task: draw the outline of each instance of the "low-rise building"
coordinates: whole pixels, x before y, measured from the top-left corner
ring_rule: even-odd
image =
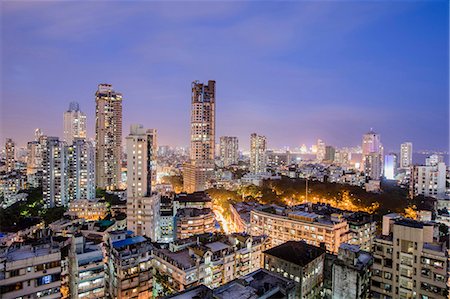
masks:
[[[106,217],[108,212],[106,202],[97,200],[80,199],[82,200],[77,200],[70,202],[67,214],[72,217],[84,219],[88,221],[93,220],[100,220]]]
[[[272,273],[264,269],[259,269],[238,279],[234,280],[219,287],[213,290],[214,298],[219,299],[242,298],[256,299],[261,298],[276,298],[291,299],[298,298],[296,295],[296,288],[295,283],[291,280]]]
[[[59,246],[50,242],[44,242],[39,244],[12,246],[0,257],[0,290],[1,298],[5,299],[14,298],[43,298],[48,299],[61,297],[61,252]]]
[[[160,211],[160,229],[159,242],[164,243],[168,243],[173,241],[174,237],[174,215],[173,198],[169,196],[161,196]]]
[[[254,237],[242,234],[233,234],[229,235],[202,235],[176,241],[163,247],[154,249],[154,266],[157,274],[155,278],[158,291],[163,294],[171,293],[184,290],[197,285],[202,284],[212,288],[217,287],[236,278],[247,274],[260,268],[262,259],[262,251],[264,246],[265,238],[261,237]]]
[[[359,246],[361,250],[370,252],[372,250],[373,240],[375,236],[376,232],[376,223],[373,219],[373,215],[363,212],[356,212],[352,213],[345,217],[349,225],[350,239],[349,237],[348,243],[350,244]]]
[[[269,271],[276,273],[288,279],[293,280],[296,284],[296,298],[317,298],[321,296],[322,287],[324,278],[324,273],[325,249],[314,246],[301,241],[289,241],[285,243],[264,251],[264,268]]]
[[[206,233],[211,233],[215,231],[215,217],[213,211],[209,208],[198,209],[196,208],[182,208],[184,209],[179,209],[177,213],[174,218],[174,237],[177,239],[182,239],[187,238],[194,235]]]
[[[105,247],[105,296],[108,298],[152,298],[152,245],[149,239],[142,236],[132,236],[131,231],[114,231],[109,233],[109,237]]]
[[[349,227],[347,222],[340,214],[322,215],[312,212],[307,212],[306,209],[297,210],[286,208],[275,208],[271,206],[267,206],[251,211],[251,226],[253,235],[267,235],[270,239],[269,246],[273,247],[292,240],[302,240],[311,245],[318,246],[324,243],[326,249],[330,252],[337,253],[340,244],[347,242],[349,238]]]
[[[364,299],[369,298],[370,292],[370,268],[373,262],[373,256],[368,252],[361,250],[359,246],[344,243],[340,246],[337,258],[334,262],[332,269],[332,298],[337,299]]]

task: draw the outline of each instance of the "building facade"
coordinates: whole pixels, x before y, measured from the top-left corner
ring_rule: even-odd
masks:
[[[279,211],[269,208],[261,208],[251,211],[250,218],[252,235],[267,235],[269,238],[268,246],[273,247],[292,240],[302,240],[311,245],[318,246],[324,243],[326,250],[337,254],[340,244],[347,242],[350,237],[349,232],[349,227],[347,221],[343,218],[338,216],[328,217],[322,217],[318,214],[301,211]]]
[[[265,240],[263,237],[258,237],[240,234],[232,234],[230,235],[212,235],[196,236],[171,243],[168,248],[155,248],[154,253],[154,267],[159,276],[159,284],[162,285],[162,293],[170,293],[182,291],[191,287],[203,284],[211,288],[218,287],[239,277],[247,274],[260,268],[262,260],[262,252]]]
[[[252,133],[250,139],[250,172],[254,174],[266,173],[266,166],[267,162],[266,155],[266,137],[255,134],[257,133]]]
[[[223,167],[227,167],[231,165],[234,165],[238,163],[239,156],[239,152],[238,137],[222,136],[220,138],[220,157],[221,163]]]
[[[109,233],[109,237],[105,247],[105,297],[121,299],[130,298],[152,298],[152,252],[153,248],[150,241],[142,236],[132,236],[126,231],[114,231]]]
[[[65,206],[69,203],[68,185],[69,187],[68,172],[68,166],[69,162],[68,158],[67,149],[64,142],[59,140],[57,137],[46,137],[43,153],[43,195],[46,206],[50,207],[59,206]]]
[[[174,218],[174,238],[179,239],[183,239],[188,238],[194,235],[206,233],[211,233],[215,232],[215,218],[214,214],[212,210],[208,208],[199,209],[195,208],[184,208],[178,210]]]
[[[122,94],[113,90],[112,85],[108,84],[100,84],[95,95],[96,101],[96,187],[115,190],[119,188],[121,180],[122,131]]]
[[[80,111],[79,104],[76,102],[71,102],[67,111],[65,111],[63,116],[64,132],[63,131],[64,141],[68,144],[72,144],[75,138],[80,138],[84,139],[87,137],[86,132],[86,115]]]
[[[410,182],[410,197],[412,198],[419,195],[428,196],[436,198],[445,198],[446,188],[446,166],[444,162],[432,163],[428,159],[426,165],[418,166],[416,165],[412,167],[412,172]]]
[[[215,112],[216,92],[215,81],[209,80],[207,85],[196,81],[192,82],[191,105],[191,121],[190,150],[190,161],[184,165],[183,170],[184,185],[183,190],[189,193],[205,190],[207,182],[212,175],[214,170],[215,146]]]
[[[409,170],[412,165],[412,158],[413,150],[413,146],[411,142],[404,142],[406,143],[402,143],[400,149],[400,168],[404,169]]]
[[[20,298],[42,298],[46,299],[61,298],[61,255],[60,248],[52,246],[49,242],[38,245],[25,245],[18,248],[11,248],[4,255],[0,257],[0,290],[1,298],[5,299]]]
[[[144,129],[142,125],[131,125],[130,134],[126,137],[127,159],[127,227],[138,235],[142,235],[146,236],[154,241],[158,241],[159,235],[160,202],[161,196],[152,192],[152,182],[155,183],[156,179],[156,130],[152,129]]]
[[[15,171],[15,144],[13,140],[9,138],[6,139],[5,148],[5,157],[6,171],[8,172],[12,172],[14,169]]]
[[[373,251],[374,261],[372,269],[371,288],[372,298],[447,298],[448,266],[448,250],[445,243],[438,242],[434,237],[434,224],[404,219],[395,214],[383,215],[382,235],[375,238]]]
[[[316,143],[316,158],[317,162],[321,162],[325,159],[326,151],[326,145],[324,141],[320,139],[318,139]]]
[[[75,200],[86,199],[91,200],[95,199],[96,192],[95,185],[95,149],[92,143],[84,139],[74,138],[72,144],[68,146],[67,150],[68,158],[68,195],[70,200]]]
[[[104,258],[101,245],[88,241],[82,236],[72,237],[71,247],[69,253],[69,261],[68,265],[70,278],[70,284],[69,288],[70,292],[70,298],[85,298],[87,299],[104,298],[104,280],[105,276],[104,269]]]
[[[370,268],[373,262],[373,256],[368,252],[362,251],[359,246],[344,243],[340,246],[337,258],[334,262],[332,268],[332,298],[337,299],[363,299],[370,298]]]
[[[364,171],[365,175],[369,177],[374,180],[379,180],[382,174],[383,168],[383,147],[381,141],[380,135],[372,130],[367,133],[363,135],[362,142],[362,164],[361,162],[362,169],[360,170]]]
[[[389,154],[385,156],[384,163],[384,177],[389,180],[391,180],[395,179],[396,174],[397,170],[397,156],[394,154]]]
[[[324,272],[325,250],[319,247],[313,246],[301,241],[290,241],[264,251],[264,260],[263,264],[265,269],[278,274],[286,278],[293,280],[297,285],[296,298],[320,298],[321,294],[324,277]]]

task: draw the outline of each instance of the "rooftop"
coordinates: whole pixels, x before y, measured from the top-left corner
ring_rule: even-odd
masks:
[[[193,208],[186,208],[178,210],[176,217],[195,217],[202,216],[210,214],[213,214],[212,210],[208,208],[199,209]]]
[[[175,252],[165,249],[160,249],[156,251],[157,255],[159,253],[173,261],[177,263],[177,267],[180,266],[184,269],[188,269],[194,266],[195,266],[195,262],[191,257],[189,253],[189,249],[185,249]]]
[[[424,227],[425,223],[418,221],[410,219],[404,218],[397,220],[395,222],[396,225],[400,225],[415,228],[420,228],[420,229]]]
[[[48,246],[33,246],[31,245],[25,246],[15,249],[8,251],[6,258],[7,261],[10,262],[28,259],[52,254],[60,252],[56,248],[52,248],[49,243]]]
[[[213,291],[206,286],[202,284],[203,285],[196,286],[183,291],[166,297],[162,297],[165,299],[212,299],[213,297]]]
[[[115,248],[120,248],[125,247],[129,245],[140,243],[148,240],[145,237],[141,236],[135,236],[137,237],[127,238],[123,240],[113,242],[112,245]]]
[[[215,252],[229,248],[230,246],[224,243],[220,242],[215,242],[211,243],[204,245],[209,248],[212,252]]]
[[[311,262],[325,253],[325,249],[320,248],[306,243],[302,241],[289,241],[280,245],[264,251],[264,253],[284,260],[297,265],[301,266],[305,266]]]
[[[281,276],[272,273],[264,269],[259,269],[247,275],[219,287],[214,290],[214,297],[219,299],[240,298],[244,299],[263,298],[286,298],[285,294],[282,296],[275,296],[263,297],[269,292],[274,292],[277,294],[281,291],[286,294],[286,290],[290,290],[294,288],[294,282]]]
[[[207,193],[203,191],[197,191],[199,192],[189,193],[182,193],[176,194],[174,201],[185,202],[211,202],[211,199]]]

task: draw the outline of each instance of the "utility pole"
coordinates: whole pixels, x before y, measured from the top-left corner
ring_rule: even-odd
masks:
[[[307,203],[308,199],[308,177],[306,179],[306,183],[305,196],[305,200]]]

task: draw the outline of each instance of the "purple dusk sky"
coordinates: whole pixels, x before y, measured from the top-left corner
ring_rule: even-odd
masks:
[[[386,150],[398,150],[400,142],[413,141],[415,149],[447,149],[449,137],[449,46],[449,3],[443,1],[341,1],[231,2],[74,1],[1,1],[1,145],[6,137],[12,137],[21,146],[33,138],[34,129],[40,127],[46,135],[63,136],[62,116],[71,101],[78,101],[88,118],[88,137],[94,138],[95,110],[94,94],[98,83],[111,83],[124,97],[123,103],[124,135],[128,134],[130,124],[139,123],[159,131],[159,145],[189,145],[190,85],[193,80],[206,81],[213,78],[217,83],[217,135],[238,136],[243,148],[248,148],[250,133],[256,132],[267,136],[269,147],[309,145],[319,138],[334,146],[360,145],[361,135],[372,127],[380,133]]]

